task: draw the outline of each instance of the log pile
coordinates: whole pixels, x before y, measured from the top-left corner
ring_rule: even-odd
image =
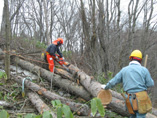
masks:
[[[101,89],[101,84],[93,79],[84,72],[80,70],[80,69],[71,64],[70,65],[69,67],[70,73],[69,73],[64,70],[60,69],[56,69],[54,74],[49,71],[44,69],[29,62],[25,61],[21,59],[17,60],[17,59],[15,60],[18,65],[23,68],[30,71],[35,74],[40,73],[40,76],[50,82],[52,81],[53,85],[56,86],[63,88],[71,93],[76,95],[88,101],[89,100],[94,97],[96,97],[98,93]],[[106,107],[109,109],[123,116],[129,116],[129,114],[126,110],[124,101],[120,94],[114,91],[111,91],[113,97],[111,103]],[[147,116],[147,118],[155,118],[156,116],[152,114],[148,113]],[[75,78],[79,79],[80,85],[74,82],[77,79]],[[88,112],[88,113],[87,113],[83,115],[87,115],[89,114],[89,110],[89,109],[85,111]]]
[[[63,89],[68,92],[85,100],[88,101],[97,96],[98,93],[101,89],[101,84],[93,79],[93,78],[75,66],[71,64],[68,68],[69,68],[70,72],[68,72],[65,70],[61,68],[55,68],[55,73],[53,73],[43,68],[21,59],[14,59],[13,62],[20,66],[22,68],[46,80],[54,86],[56,86]],[[74,101],[70,99],[60,96],[59,95],[44,88],[39,85],[32,82],[28,80],[25,80],[25,85],[29,90],[26,95],[28,96],[30,100],[36,108],[41,115],[44,111],[51,109],[42,101],[43,100],[39,97],[42,96],[50,100],[55,100],[55,99],[59,100],[64,104],[69,105],[69,106],[73,112],[77,113],[77,115],[88,116],[90,113],[90,109],[87,105],[79,103],[77,103]],[[123,116],[129,116],[129,114],[126,110],[124,100],[121,94],[111,90],[112,95],[112,99],[111,104],[107,105],[107,109],[110,109],[115,112]],[[146,117],[149,118],[156,118],[157,114],[157,110],[153,108],[153,112],[152,113],[148,113]],[[21,84],[23,80],[23,78],[19,76],[12,76],[12,79],[18,83]],[[51,111],[51,114],[55,117],[57,117],[55,113]],[[75,80],[79,80],[79,84],[75,82],[77,81]]]

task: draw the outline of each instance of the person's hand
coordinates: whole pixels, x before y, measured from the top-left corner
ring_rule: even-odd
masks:
[[[58,56],[55,56],[56,59],[58,59]]]
[[[101,85],[101,88],[104,89],[105,89],[106,85]]]
[[[66,58],[62,57],[63,60]]]

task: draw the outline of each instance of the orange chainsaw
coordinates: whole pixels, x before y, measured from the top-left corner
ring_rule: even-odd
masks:
[[[54,57],[53,59],[62,66],[69,72],[69,70],[67,66],[71,65],[69,63],[64,61],[63,57],[61,57],[57,54],[54,54],[59,58]]]

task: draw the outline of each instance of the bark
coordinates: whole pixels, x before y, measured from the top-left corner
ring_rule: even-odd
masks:
[[[0,49],[0,60],[3,59],[4,59],[4,51],[3,53],[2,49]]]
[[[86,89],[88,91],[94,96],[92,97],[96,97],[101,88],[101,84],[96,81],[95,81],[89,76],[78,68],[71,64],[69,67],[71,73],[76,75],[77,73],[77,75],[80,80],[80,82]],[[112,91],[112,97],[113,95],[111,103],[106,107],[110,108],[113,111],[124,116],[129,116],[129,114],[126,110],[125,107],[125,103],[120,96],[120,94]],[[149,118],[154,118],[157,116],[154,116],[155,114],[154,115],[149,113],[148,112],[146,117]],[[119,96],[117,97],[121,99],[118,99],[117,100],[116,96]]]
[[[74,76],[65,70],[59,68],[55,68],[55,73],[60,75],[62,77],[66,79],[68,79],[72,81],[76,81],[76,79],[72,77]]]
[[[70,73],[74,74],[72,75],[77,75],[80,80],[80,83],[83,84],[81,85],[85,87],[87,91],[89,91],[92,95],[92,96],[96,97],[98,93],[101,89],[101,84],[99,82],[95,81],[89,76],[78,68],[71,64],[69,67],[70,71]]]
[[[20,59],[18,60],[19,59],[15,59],[14,61],[23,68],[25,68],[27,70],[36,74],[40,72],[40,76],[50,82],[51,82],[52,79],[53,86],[54,85],[64,89],[69,92],[81,97],[82,98],[86,100],[90,100],[91,99],[91,95],[83,88],[85,87],[80,86],[74,82],[71,81],[63,78],[61,76],[54,74],[51,72],[41,68],[37,66],[35,66],[35,65]]]
[[[5,71],[7,75],[7,79],[10,79],[10,68],[9,70],[10,66],[10,51],[9,53],[10,49],[10,45],[11,33],[11,24],[9,19],[10,15],[9,8],[8,0],[6,0],[4,1],[4,5],[5,15],[6,13],[5,18],[5,34],[6,42],[5,43],[6,47],[6,51],[7,53],[5,55]]]
[[[56,114],[52,112],[50,108],[43,102],[37,94],[32,92],[28,92],[27,94],[29,98],[32,103],[36,108],[40,114],[42,114],[46,111],[50,111],[50,112],[53,117],[53,118],[57,118]]]
[[[49,91],[42,87],[41,87],[38,85],[30,81],[26,80],[25,81],[25,86],[35,92],[38,92],[38,94],[42,95],[51,100],[57,100],[55,99],[59,100],[64,104],[68,105],[71,109],[71,110],[75,112],[79,115],[83,115],[87,116],[89,112],[89,109],[87,105],[79,103],[75,103],[73,100],[66,98],[60,96],[54,93]],[[23,78],[19,76],[17,77],[13,77],[15,81],[21,84],[23,80]]]

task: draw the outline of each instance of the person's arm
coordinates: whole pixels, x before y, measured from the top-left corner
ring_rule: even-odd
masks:
[[[63,56],[59,49],[59,47],[57,47],[57,52],[60,56],[62,59]]]
[[[146,78],[146,86],[149,87],[150,87],[154,86],[154,82],[147,68],[145,68],[146,70],[146,74],[145,72],[146,76],[145,80]]]
[[[122,82],[122,71],[120,71],[120,72],[116,74],[114,78],[109,81],[106,85],[105,89],[110,89],[116,85],[117,84]]]

